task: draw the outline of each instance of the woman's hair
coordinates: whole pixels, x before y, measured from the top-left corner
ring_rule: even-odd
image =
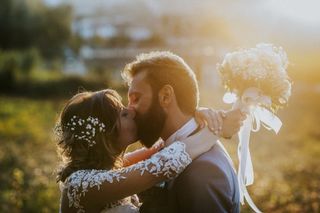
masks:
[[[78,170],[85,169],[109,169],[116,167],[115,163],[118,158],[123,152],[116,144],[116,139],[118,135],[117,124],[119,113],[123,106],[121,102],[121,98],[118,93],[109,89],[95,92],[82,92],[72,97],[65,105],[59,117],[56,129],[59,129],[58,145],[58,153],[62,159],[61,164],[57,172],[57,181],[64,181],[70,174]],[[92,127],[96,125],[96,129]]]

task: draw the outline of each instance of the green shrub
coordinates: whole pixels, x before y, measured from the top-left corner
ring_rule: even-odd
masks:
[[[27,77],[28,77],[33,68],[34,68],[39,61],[40,59],[38,53],[35,49],[31,49],[26,51],[21,52],[17,51],[8,51],[4,52],[4,51],[0,52],[0,90],[9,91],[13,89],[17,80],[18,76]]]

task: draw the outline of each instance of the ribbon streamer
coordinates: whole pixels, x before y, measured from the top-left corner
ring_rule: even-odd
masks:
[[[256,132],[260,130],[262,124],[266,129],[275,131],[275,133],[278,133],[282,125],[281,120],[271,112],[265,108],[260,106],[271,106],[271,98],[267,96],[264,96],[258,88],[251,87],[245,90],[241,98],[237,98],[234,93],[226,93],[224,96],[224,102],[233,104],[233,109],[239,109],[244,112],[248,113],[248,117],[244,122],[238,134],[239,141],[238,148],[238,156],[239,162],[238,175],[238,179],[240,191],[240,202],[244,205],[244,199],[248,202],[249,206],[256,212],[261,212],[256,206],[250,196],[247,190],[246,186],[253,184],[254,180],[254,174],[252,162],[250,152],[249,146],[250,140],[250,135],[251,131]]]

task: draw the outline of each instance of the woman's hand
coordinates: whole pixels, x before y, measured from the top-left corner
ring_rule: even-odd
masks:
[[[197,122],[200,126],[202,129],[206,124],[210,130],[216,135],[223,138],[230,139],[233,135],[237,133],[243,124],[243,121],[247,118],[247,114],[242,112],[238,109],[229,110],[227,111],[210,109],[210,108],[201,107],[196,110],[195,114],[195,118]]]
[[[243,124],[243,121],[246,119],[247,115],[247,114],[243,112],[239,109],[232,109],[234,110],[229,110],[225,112],[225,118],[223,119],[223,123],[222,127],[221,134],[220,136],[227,139],[230,139],[233,135],[238,133],[240,129]]]
[[[220,110],[216,110],[208,108],[202,107],[200,107],[196,110],[195,115],[195,119],[200,126],[202,128],[206,126],[207,125],[210,130],[215,134],[219,136],[222,134],[223,120],[226,116],[226,114],[224,111]]]

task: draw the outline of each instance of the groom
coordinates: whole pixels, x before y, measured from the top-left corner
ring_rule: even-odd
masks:
[[[160,137],[167,144],[183,139],[199,131],[199,128],[193,117],[199,101],[199,96],[198,85],[194,74],[190,67],[186,64],[182,58],[170,52],[151,52],[151,53],[139,55],[136,60],[126,65],[122,73],[123,77],[129,86],[128,99],[129,97],[129,106],[136,111],[136,115],[135,119],[138,127],[138,136],[143,144],[150,148]],[[239,194],[237,178],[233,168],[231,159],[219,141],[211,150],[203,154],[191,163],[180,176],[171,181],[153,188],[144,193],[145,194],[140,212],[150,213],[161,212],[181,212],[185,213],[192,212],[240,212],[239,199]],[[240,127],[241,113],[238,111],[229,111],[223,121],[222,132],[223,137],[230,137],[238,131]]]

